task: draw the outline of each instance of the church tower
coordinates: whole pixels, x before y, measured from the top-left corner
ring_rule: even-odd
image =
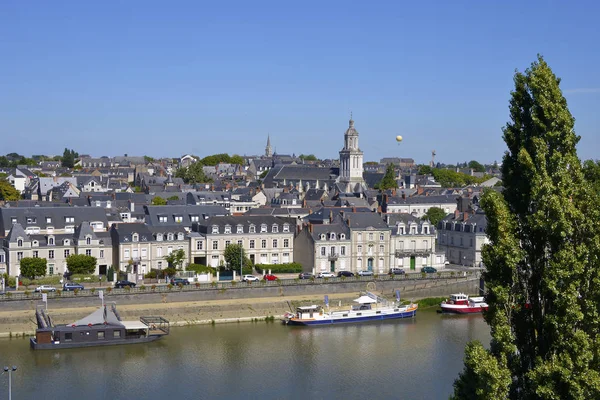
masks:
[[[272,146],[271,148],[270,139],[270,135],[268,135],[268,138],[265,150],[265,156],[268,157],[272,157],[273,155]]]
[[[349,193],[361,191],[361,190],[364,185],[363,174],[363,152],[360,150],[358,142],[358,132],[354,127],[354,122],[351,115],[349,122],[349,126],[344,135],[344,147],[340,152],[340,172],[339,179],[340,187]]]

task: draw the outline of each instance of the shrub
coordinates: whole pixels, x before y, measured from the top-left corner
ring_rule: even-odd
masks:
[[[11,298],[12,296],[12,292],[6,292],[6,294],[7,298]]]
[[[236,286],[237,282],[234,280],[232,280],[231,283],[232,286]]]
[[[216,287],[217,286],[217,282],[216,281],[212,281],[211,284],[212,287]]]
[[[298,263],[287,263],[285,264],[257,264],[255,267],[257,271],[261,274],[265,271],[271,270],[273,274],[282,273],[298,273],[302,272],[302,265]]]
[[[62,294],[62,289],[61,291],[60,289],[56,291],[57,296],[61,296]]]
[[[157,270],[153,269],[152,270],[144,275],[144,278],[149,279],[157,279],[158,274]]]
[[[173,285],[169,283],[167,286],[168,290],[172,290],[173,286]]]
[[[183,288],[183,284],[182,283],[178,283],[178,285],[177,285],[180,290],[184,289]]]
[[[151,287],[151,290],[154,291],[155,291],[157,286],[153,284]]]
[[[76,289],[73,290],[74,295],[77,295],[78,294],[80,290],[76,288]]]
[[[146,290],[146,286],[142,285],[141,285],[139,289],[142,291],[145,291]]]
[[[204,273],[209,273],[215,275],[216,271],[216,269],[205,265],[197,264],[190,264],[186,266],[186,270],[196,272],[197,274]]]
[[[95,294],[96,289],[95,288],[91,288],[90,290],[93,296],[94,292]]]
[[[25,292],[24,290],[24,295],[27,297],[29,297],[31,293],[30,291],[26,290]]]

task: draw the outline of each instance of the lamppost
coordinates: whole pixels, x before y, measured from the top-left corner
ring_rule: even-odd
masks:
[[[243,247],[244,246],[240,245],[240,279],[244,278],[243,277]]]
[[[12,372],[17,370],[17,368],[16,366],[12,366],[10,369],[8,366],[5,366],[4,369],[5,374],[7,371],[9,380],[8,390],[9,394],[8,399],[11,400],[12,398],[12,391],[11,382]]]

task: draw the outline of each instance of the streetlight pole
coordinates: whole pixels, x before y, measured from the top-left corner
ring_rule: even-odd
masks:
[[[240,245],[240,279],[242,279],[243,275],[243,245]]]
[[[12,372],[17,370],[17,366],[13,366],[10,368],[6,366],[4,368],[4,372],[7,372],[8,374],[9,381],[8,390],[9,394],[7,399],[12,400],[12,385],[11,380],[12,382],[11,376],[12,378]]]

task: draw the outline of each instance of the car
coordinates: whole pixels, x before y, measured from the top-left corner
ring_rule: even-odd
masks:
[[[65,291],[84,290],[84,286],[80,284],[74,283],[65,283],[63,286],[63,290]]]
[[[444,263],[445,266],[449,266],[450,264],[450,263],[447,259]]]
[[[276,276],[272,274],[265,274],[263,277],[264,280],[269,281],[274,281],[278,279],[277,276]]]
[[[189,285],[190,283],[187,279],[183,278],[173,278],[170,280],[170,284],[173,285]]]
[[[421,268],[421,272],[426,273],[433,273],[437,272],[437,269],[433,267],[429,266],[424,266],[426,267]]]
[[[367,270],[360,270],[362,271],[358,271],[358,275],[361,276],[372,276],[374,275],[373,271]]]
[[[128,287],[132,288],[136,286],[136,283],[125,280],[120,280],[122,281],[117,281],[114,286],[116,288],[124,288]]]
[[[317,275],[317,278],[332,278],[336,277],[336,275],[330,272],[322,272]]]
[[[314,275],[312,273],[304,272],[299,274],[299,279],[310,279],[314,278]]]
[[[404,275],[406,272],[403,268],[395,267],[392,268],[391,267],[388,274],[391,275]]]
[[[337,277],[353,277],[354,275],[355,274],[349,271],[339,271],[337,275]]]
[[[259,281],[259,278],[253,275],[243,275],[242,280],[244,282],[250,282]]]
[[[56,290],[56,288],[52,286],[48,285],[41,285],[35,289],[35,292],[55,292]]]

